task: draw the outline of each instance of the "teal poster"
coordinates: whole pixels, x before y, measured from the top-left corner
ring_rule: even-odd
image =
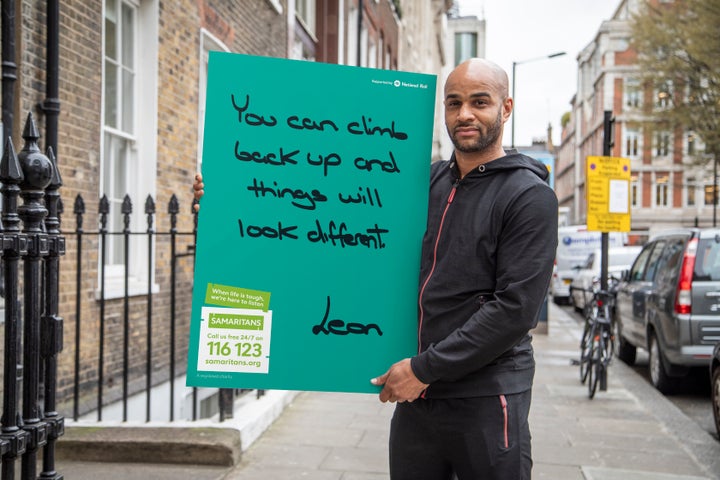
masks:
[[[187,380],[189,386],[358,392],[378,392],[369,379],[385,372],[391,364],[413,354],[417,348],[417,295],[421,241],[426,224],[436,76],[228,53],[210,53],[202,161],[205,191],[199,216]]]

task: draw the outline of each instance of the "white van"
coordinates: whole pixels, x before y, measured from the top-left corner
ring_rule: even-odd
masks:
[[[586,262],[588,256],[596,250],[601,248],[601,232],[588,231],[586,225],[572,225],[558,228],[558,243],[554,270],[550,288],[553,301],[557,304],[568,304],[570,299],[570,285],[578,272]],[[626,241],[626,234],[619,232],[609,232],[608,237],[608,247],[619,247],[624,245]]]

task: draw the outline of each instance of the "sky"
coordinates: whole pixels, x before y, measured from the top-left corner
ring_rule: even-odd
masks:
[[[512,63],[516,62],[515,101],[515,146],[529,146],[534,138],[546,139],[548,123],[553,127],[553,143],[559,146],[561,130],[560,121],[563,114],[571,109],[570,102],[577,89],[577,56],[596,36],[603,21],[610,19],[622,0],[459,0],[460,16],[474,15],[486,21],[486,58],[497,63],[506,70],[512,83]],[[503,145],[511,145],[512,118],[506,122]],[[566,51],[565,55],[547,59],[547,55]]]

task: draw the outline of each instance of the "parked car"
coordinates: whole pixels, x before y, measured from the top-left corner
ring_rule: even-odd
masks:
[[[720,229],[701,229],[693,228],[665,232],[655,235],[643,248],[617,290],[615,324],[616,351],[619,358],[630,365],[635,362],[637,348],[648,349],[651,382],[660,392],[669,393],[675,388],[678,377],[683,377],[694,367],[707,368],[720,328]]]
[[[715,425],[718,436],[720,438],[720,341],[715,345],[710,367],[711,389],[711,397],[712,407]]]
[[[597,249],[588,256],[586,261],[578,271],[575,277],[570,284],[571,302],[575,309],[579,311],[583,311],[587,303],[592,297],[591,290],[599,288],[600,280],[602,258],[600,249]],[[634,260],[642,249],[642,246],[625,246],[608,248],[608,265],[607,272],[609,277],[620,279],[623,272],[629,270]]]

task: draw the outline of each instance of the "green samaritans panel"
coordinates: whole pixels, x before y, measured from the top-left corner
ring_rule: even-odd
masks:
[[[206,187],[199,218],[187,381],[188,385],[205,387],[377,392],[370,379],[385,372],[391,364],[414,353],[417,347],[417,296],[421,240],[426,224],[436,76],[226,53],[212,52],[209,59],[202,170]]]

